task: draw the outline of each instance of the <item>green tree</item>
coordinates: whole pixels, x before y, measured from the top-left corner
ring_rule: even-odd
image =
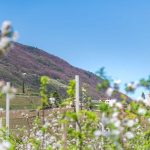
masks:
[[[103,79],[107,79],[106,72],[105,71],[105,67],[101,67],[97,72],[96,70],[96,74],[99,78]]]
[[[140,81],[140,86],[144,87],[148,90],[150,90],[150,77],[149,75],[148,79],[146,79],[142,78]]]
[[[47,85],[48,85],[50,80],[49,77],[45,76],[42,76],[40,79],[40,91],[42,106],[41,107],[42,111],[43,125],[45,122],[45,113],[44,109],[48,107],[49,106],[48,97]]]
[[[42,105],[42,109],[46,108],[49,104],[48,99],[48,94],[47,85],[48,85],[50,80],[49,77],[45,76],[42,76],[40,79],[40,92]]]
[[[59,106],[61,103],[61,99],[59,93],[56,91],[55,90],[52,94],[52,97],[55,98],[55,102],[54,102],[56,107],[60,107]]]
[[[97,87],[96,87],[98,91],[102,90],[106,90],[109,86],[110,88],[110,80],[108,76],[107,76],[105,71],[105,67],[100,68],[97,72],[96,70],[96,75],[97,75],[101,82],[97,84]]]

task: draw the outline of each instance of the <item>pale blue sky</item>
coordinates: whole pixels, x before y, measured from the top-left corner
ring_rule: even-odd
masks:
[[[148,0],[140,1],[142,0],[64,0],[0,0],[0,23],[4,20],[11,20],[15,28],[19,31],[20,35],[19,43],[20,42],[28,45],[35,46],[60,57],[66,60],[73,65],[90,71],[95,72],[99,67],[105,66],[109,75],[115,78],[120,78],[123,82],[127,82],[140,79],[142,77],[147,77],[150,73],[150,1]]]

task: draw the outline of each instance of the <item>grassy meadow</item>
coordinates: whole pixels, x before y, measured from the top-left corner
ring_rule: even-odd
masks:
[[[41,105],[40,97],[38,96],[21,95],[16,95],[16,97],[11,100],[10,103],[10,110],[26,110],[24,109],[30,110],[35,109],[39,106]],[[6,105],[6,101],[4,96],[2,99],[1,97],[0,104],[1,108],[5,109]]]

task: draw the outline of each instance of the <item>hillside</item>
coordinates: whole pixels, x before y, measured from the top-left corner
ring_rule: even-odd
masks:
[[[68,84],[69,80],[74,79],[75,74],[80,76],[81,84],[82,85],[87,86],[89,95],[96,99],[98,98],[102,98],[107,97],[101,92],[97,92],[96,90],[96,86],[98,82],[102,81],[98,79],[96,75],[88,71],[83,70],[75,67],[69,64],[69,63],[58,57],[50,54],[40,49],[34,47],[23,45],[15,42],[13,47],[6,57],[0,60],[0,79],[2,79],[6,81],[11,81],[12,84],[21,90],[23,79],[24,78],[25,82],[26,91],[34,91],[38,92],[39,90],[39,77],[43,75],[46,75],[51,77],[52,81],[50,86],[51,90],[56,90],[65,95],[66,87],[67,83]],[[22,73],[28,73],[25,77],[23,77]]]

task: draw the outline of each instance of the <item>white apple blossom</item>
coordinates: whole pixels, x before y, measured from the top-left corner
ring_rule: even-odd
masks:
[[[120,131],[116,129],[117,130],[112,130],[111,133],[112,135],[119,136],[120,135]]]
[[[137,117],[135,120],[135,123],[138,123],[139,121],[139,119]]]
[[[10,87],[6,85],[4,87],[3,85],[2,92],[3,93],[9,93]]]
[[[111,97],[114,90],[113,91],[113,87],[112,89],[111,87],[106,90],[106,95],[110,97]]]
[[[123,107],[123,105],[119,102],[117,102],[116,105],[119,109],[122,109]]]
[[[4,142],[0,143],[0,150],[8,150],[12,147],[11,146],[10,142],[6,141],[2,141]]]
[[[50,97],[52,98],[49,98],[49,102],[52,104],[56,103],[55,102],[55,98],[54,97]]]
[[[12,26],[10,21],[4,21],[2,24],[1,30],[2,34],[2,35],[9,34],[7,33],[11,32],[11,26]]]
[[[138,109],[138,114],[141,115],[145,115],[147,111],[145,110],[147,109],[141,108]]]
[[[83,91],[81,92],[86,92],[86,90],[83,86],[81,90]]]
[[[121,84],[121,80],[119,78],[118,80],[114,80],[114,84],[120,85]]]
[[[131,82],[126,85],[128,86],[126,87],[131,88],[135,90],[138,86],[138,83],[135,82]]]
[[[1,28],[0,37],[0,56],[5,56],[9,51],[13,44],[13,43],[11,42],[16,41],[17,37],[17,33],[14,32],[12,28],[11,22],[9,21],[4,21]]]
[[[117,118],[119,114],[119,112],[114,112],[112,115],[113,118]]]
[[[9,46],[10,42],[11,41],[9,37],[3,37],[0,42],[0,49],[4,49],[4,50]]]
[[[125,137],[128,139],[133,139],[135,137],[133,133],[129,131],[130,132],[126,132],[125,135]]]
[[[138,100],[140,103],[140,101],[144,102],[145,101],[141,96],[137,98],[137,102]]]
[[[110,119],[107,117],[106,117],[104,113],[102,115],[101,122],[104,126],[109,123]]]
[[[143,103],[144,102],[146,106],[150,106],[150,98],[145,98],[147,99],[143,99]]]
[[[132,120],[128,120],[126,123],[126,126],[129,127],[133,127],[135,124],[136,123]]]
[[[97,138],[98,137],[102,135],[102,132],[99,130],[98,130],[94,132],[94,134]]]
[[[115,105],[117,100],[115,99],[111,99],[109,102],[109,106],[112,107],[114,106],[114,103]]]
[[[117,128],[119,128],[121,124],[121,121],[117,119],[116,120],[114,123],[114,126]]]

